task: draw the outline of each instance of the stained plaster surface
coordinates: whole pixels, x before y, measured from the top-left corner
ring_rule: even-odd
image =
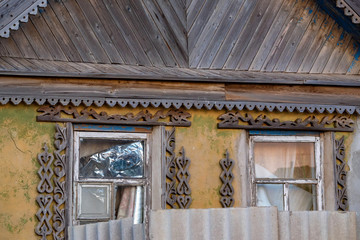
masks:
[[[37,223],[36,214],[38,207],[36,201],[37,192],[36,189],[39,179],[37,173],[39,166],[37,159],[37,154],[41,152],[44,141],[51,147],[54,135],[54,124],[50,123],[36,123],[36,107],[23,105],[16,106],[8,105],[0,107],[0,182],[0,240],[27,240],[38,239],[34,233],[34,229]]]
[[[347,177],[347,189],[349,204],[349,211],[353,211],[356,212],[357,218],[357,235],[360,239],[360,200],[359,202],[360,196],[360,190],[359,186],[360,180],[360,118],[358,118],[356,122],[356,127],[353,136],[353,140],[351,146],[347,147],[349,154],[348,163],[349,171]]]

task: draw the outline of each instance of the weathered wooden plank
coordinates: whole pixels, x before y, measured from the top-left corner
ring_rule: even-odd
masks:
[[[56,16],[53,10],[53,9],[49,6],[43,10],[42,14],[41,14],[44,20],[60,46],[68,61],[82,61],[82,59],[77,49],[72,41],[69,37],[67,32],[64,29],[64,28],[57,17]]]
[[[191,53],[195,46],[197,40],[200,35],[201,35],[206,22],[208,22],[209,18],[210,18],[212,13],[219,2],[219,0],[207,0],[199,11],[200,11],[191,27],[188,30],[188,49],[190,53]]]
[[[238,12],[243,5],[244,4],[244,0],[234,0],[231,4],[227,12],[223,18],[217,30],[213,36],[204,53],[201,60],[198,65],[199,68],[210,68],[211,64],[213,61],[215,57],[217,52],[221,46],[222,43],[226,37],[235,20],[238,13]]]
[[[334,73],[342,58],[345,53],[346,48],[348,47],[351,39],[352,38],[350,34],[349,34],[343,30],[336,44],[335,48],[330,57],[322,73]]]
[[[187,32],[188,32],[194,23],[198,14],[199,14],[206,1],[207,0],[192,0],[194,1],[189,1],[187,2],[188,6],[186,11],[187,19],[187,28],[186,26]]]
[[[157,3],[159,7],[163,13],[166,19],[166,20],[170,26],[173,34],[177,40],[177,44],[178,44],[182,52],[187,52],[187,47],[188,45],[186,35],[187,32],[185,26],[182,25],[181,20],[177,17],[176,13],[170,5],[168,1],[164,0],[156,0]],[[186,56],[188,55],[187,53]]]
[[[288,72],[297,72],[300,66],[309,50],[309,45],[310,47],[316,37],[316,35],[320,28],[321,28],[326,16],[325,12],[319,9],[318,10],[315,14],[314,17],[301,40],[286,70]]]
[[[117,1],[118,4],[125,16],[128,21],[130,27],[133,31],[148,57],[153,66],[159,66],[164,65],[164,63],[160,55],[147,33],[147,31],[144,27],[140,22],[134,11],[131,6],[129,1],[125,1],[121,0],[122,1]]]
[[[11,70],[9,71],[14,70],[18,70],[16,69],[18,68],[14,67],[8,63],[0,57],[0,68],[3,70]]]
[[[247,47],[238,63],[237,68],[237,69],[242,70],[248,70],[253,60],[268,32],[274,20],[277,15],[280,8],[284,2],[285,1],[276,0],[274,0],[269,2],[269,6],[266,11],[265,10],[264,16],[261,21]]]
[[[93,32],[94,32],[100,44],[105,51],[111,63],[124,63],[124,61],[115,47],[113,41],[109,36],[105,30],[103,23],[100,20],[90,2],[90,1],[77,0],[76,2],[77,2]],[[84,24],[88,24],[85,21]],[[109,24],[105,22],[104,24]]]
[[[185,29],[186,31],[186,8],[185,3],[181,0],[169,0],[170,3],[172,8],[175,12],[182,25],[182,29]]]
[[[301,14],[301,18],[298,21],[287,43],[276,64],[274,68],[274,71],[285,71],[288,65],[296,50],[298,45],[310,23],[314,17],[315,16],[314,12],[316,12],[318,7],[315,1],[309,1],[308,5],[305,8]]]
[[[38,15],[34,16],[28,17],[33,24],[37,31],[41,37],[44,43],[47,47],[49,50],[49,52],[54,60],[61,61],[67,61],[67,59],[56,39],[50,30],[48,26],[41,15]]]
[[[34,59],[27,59],[21,58],[23,59],[17,58],[16,61],[28,69],[33,69],[31,70],[36,72],[53,71],[57,71],[57,69],[53,67],[49,66],[49,64],[44,64],[48,61],[41,61]],[[53,62],[52,60],[51,62]]]
[[[285,22],[287,22],[283,27],[277,39],[273,45],[271,50],[261,70],[264,71],[272,71],[274,68],[286,46],[288,42],[291,37],[293,32],[296,27],[298,22],[301,18],[301,13],[303,12],[309,1],[307,0],[301,0],[303,1],[298,1],[297,3],[291,12],[289,16],[289,20]]]
[[[151,63],[148,57],[145,53],[145,51],[139,42],[131,28],[128,22],[124,16],[124,14],[115,1],[103,1],[103,3],[112,17],[118,29],[128,44],[129,48],[136,58],[139,65],[151,65]]]
[[[357,50],[355,54],[354,53],[354,57],[348,70],[347,69],[347,74],[359,74],[360,68],[360,60],[359,62],[360,54],[360,46],[358,42],[355,48],[357,48]]]
[[[327,37],[327,39],[314,63],[312,69],[311,67],[310,73],[321,73],[324,69],[336,45],[336,44],[342,33],[342,31],[339,26],[338,24],[335,24]]]
[[[160,56],[164,64],[159,63],[160,66],[165,64],[166,66],[173,67],[177,65],[176,61],[173,56],[170,50],[166,44],[157,27],[148,13],[145,7],[141,1],[128,1],[129,6],[134,10],[130,12],[134,20],[138,20],[139,24],[144,30],[143,32],[147,34],[148,39],[152,42],[153,46],[156,50]],[[172,6],[167,6],[170,7]]]
[[[213,63],[211,64],[211,68],[214,69],[219,69],[223,68],[224,65],[238,38],[240,34],[247,25],[247,23],[254,9],[254,7],[258,1],[259,0],[245,0],[245,1],[237,15],[236,19],[221,46],[214,59]]]
[[[0,25],[0,29],[1,29],[8,24],[14,19],[14,16],[18,16],[23,12],[31,5],[30,1],[24,0],[9,0],[5,2],[4,3],[0,9],[1,21]]]
[[[265,102],[278,102],[299,103],[322,104],[332,104],[359,105],[360,97],[360,89],[358,88],[339,87],[319,86],[308,86],[266,85],[228,84],[225,85],[226,96],[226,100],[250,101]]]
[[[11,37],[14,41],[18,47],[22,54],[24,58],[37,58],[37,56],[31,45],[23,32],[20,27],[20,29],[17,31],[12,32]]]
[[[314,63],[326,40],[326,36],[328,35],[332,28],[335,23],[335,21],[331,19],[332,18],[328,15],[327,15],[322,25],[317,33],[316,37],[310,47],[308,47],[308,51],[302,63],[299,68],[298,72],[303,73],[309,73]]]
[[[96,37],[87,20],[79,6],[78,6],[76,2],[72,1],[63,1],[62,3],[64,7],[65,6],[71,17],[74,22],[82,35],[84,39],[95,58],[96,62],[103,63],[110,63],[110,60],[104,49],[99,41]]]
[[[289,16],[295,4],[295,1],[291,0],[287,1],[284,1],[284,3],[281,7],[278,13],[260,47],[250,66],[249,65],[249,70],[254,71],[260,71],[269,54],[271,50],[273,45],[277,39],[278,36],[283,27],[284,24],[289,21]]]
[[[195,99],[202,100],[206,99],[211,100],[224,100],[224,84],[214,84],[210,85],[202,83],[163,82],[133,81],[108,81],[88,80],[84,79],[80,81],[77,79],[65,79],[59,78],[55,82],[48,78],[16,78],[15,82],[13,77],[3,77],[0,81],[0,94],[8,93],[10,92],[15,95],[28,95],[57,96],[70,96],[87,97],[91,96],[96,97],[110,97],[133,98],[156,98],[160,95],[165,99]]]
[[[224,69],[235,69],[238,64],[252,37],[263,18],[264,16],[265,11],[266,11],[270,4],[265,4],[264,5],[262,1],[259,1],[255,7],[255,8],[247,24],[242,33],[241,33],[234,46],[224,66]]]
[[[102,23],[106,31],[110,37],[114,45],[118,52],[121,56],[124,61],[125,64],[133,64],[133,65],[137,63],[137,61],[134,55],[130,49],[127,42],[117,27],[116,24],[106,8],[106,7],[101,1],[95,0],[90,0],[90,2],[98,14],[97,15]]]
[[[31,21],[30,21],[25,24],[21,24],[20,26],[22,30],[27,37],[31,45],[38,57],[38,58],[46,60],[51,60],[53,59],[50,52],[48,48],[39,34],[35,27]]]
[[[55,0],[48,0],[48,7],[46,8],[52,8],[53,11],[56,15],[63,27],[65,31],[75,46],[83,61],[88,62],[95,62],[95,58],[94,57],[82,36],[78,28],[77,28],[68,12],[61,2],[59,2]]]
[[[23,56],[17,45],[13,39],[14,38],[2,38],[0,39],[2,46],[4,46],[5,47],[8,53],[7,57],[8,56],[15,57],[19,57],[19,58],[23,57]]]
[[[230,4],[234,2],[233,0],[227,1],[220,1],[214,10],[211,14],[211,16],[203,28],[203,31],[201,35],[199,35],[195,42],[195,44],[190,53],[189,58],[189,64],[190,68],[194,68],[198,67],[200,61],[205,51],[209,45],[222,20],[226,15],[228,13]],[[221,36],[222,38],[225,36]]]
[[[161,33],[164,40],[169,47],[169,49],[173,54],[178,66],[183,67],[188,67],[188,55],[187,44],[184,49],[182,46],[181,39],[185,40],[186,45],[186,36],[184,32],[180,39],[175,35],[174,30],[165,17],[165,15],[159,7],[155,4],[153,0],[143,0],[143,3],[151,17],[153,22],[154,22]]]
[[[6,48],[2,43],[1,38],[0,41],[0,56],[9,56],[9,53]]]
[[[18,70],[16,71],[28,71],[29,69],[21,64],[17,61],[15,60],[20,58],[11,58],[7,57],[2,59],[4,60],[4,61],[11,65],[15,68]]]
[[[336,68],[335,73],[339,74],[343,74],[347,73],[348,70],[351,65],[353,60],[354,60],[354,56],[356,53],[358,49],[358,44],[356,40],[352,38],[349,43],[343,56],[342,56],[341,60]]]

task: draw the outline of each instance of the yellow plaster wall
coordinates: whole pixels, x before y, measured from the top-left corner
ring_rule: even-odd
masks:
[[[16,106],[8,105],[0,107],[0,174],[1,178],[0,191],[0,240],[25,240],[38,239],[34,233],[34,229],[37,223],[36,214],[38,207],[36,201],[37,192],[36,189],[39,179],[37,173],[39,166],[37,159],[37,154],[41,152],[44,141],[52,147],[52,140],[54,136],[54,124],[50,123],[36,123],[36,106],[30,106],[22,105]]]
[[[38,207],[35,199],[37,195],[36,189],[39,179],[37,173],[39,166],[36,155],[42,151],[43,143],[47,142],[52,151],[55,128],[55,123],[42,123],[36,122],[37,106],[17,105],[0,106],[0,172],[1,176],[0,193],[0,240],[15,239],[38,239],[34,233],[34,229],[37,223],[36,214]],[[190,183],[193,201],[191,208],[221,208],[219,190],[222,184],[219,177],[222,170],[219,164],[220,159],[224,158],[224,154],[227,148],[231,157],[235,162],[233,171],[234,177],[233,183],[234,191],[235,207],[242,206],[241,199],[241,179],[238,162],[245,160],[239,156],[239,146],[241,134],[245,134],[245,130],[233,129],[217,129],[218,117],[223,111],[187,110],[191,115],[192,127],[179,127],[176,131],[176,154],[178,154],[181,147],[185,147],[186,155],[191,160],[190,169]],[[276,117],[283,121],[306,117],[310,114],[284,113],[267,113],[270,118]],[[142,108],[133,109],[129,108],[121,109],[115,108],[104,107],[95,109],[99,112],[104,110],[110,114],[125,114],[129,112],[138,113]],[[346,136],[345,145],[350,146],[352,139],[352,133],[335,133],[337,139],[343,135]],[[160,109],[147,108],[152,114]],[[255,118],[261,113],[253,112]],[[317,115],[320,120],[324,115]]]

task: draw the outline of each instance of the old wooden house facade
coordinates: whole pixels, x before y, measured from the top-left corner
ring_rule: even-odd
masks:
[[[360,228],[360,187],[360,3],[356,0],[43,0],[0,0],[0,239],[146,239],[355,239]]]

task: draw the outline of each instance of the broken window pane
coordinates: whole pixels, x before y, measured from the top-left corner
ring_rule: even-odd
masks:
[[[80,150],[79,173],[79,179],[88,178],[140,178],[144,176],[144,141],[135,140],[95,139],[80,138]]]

